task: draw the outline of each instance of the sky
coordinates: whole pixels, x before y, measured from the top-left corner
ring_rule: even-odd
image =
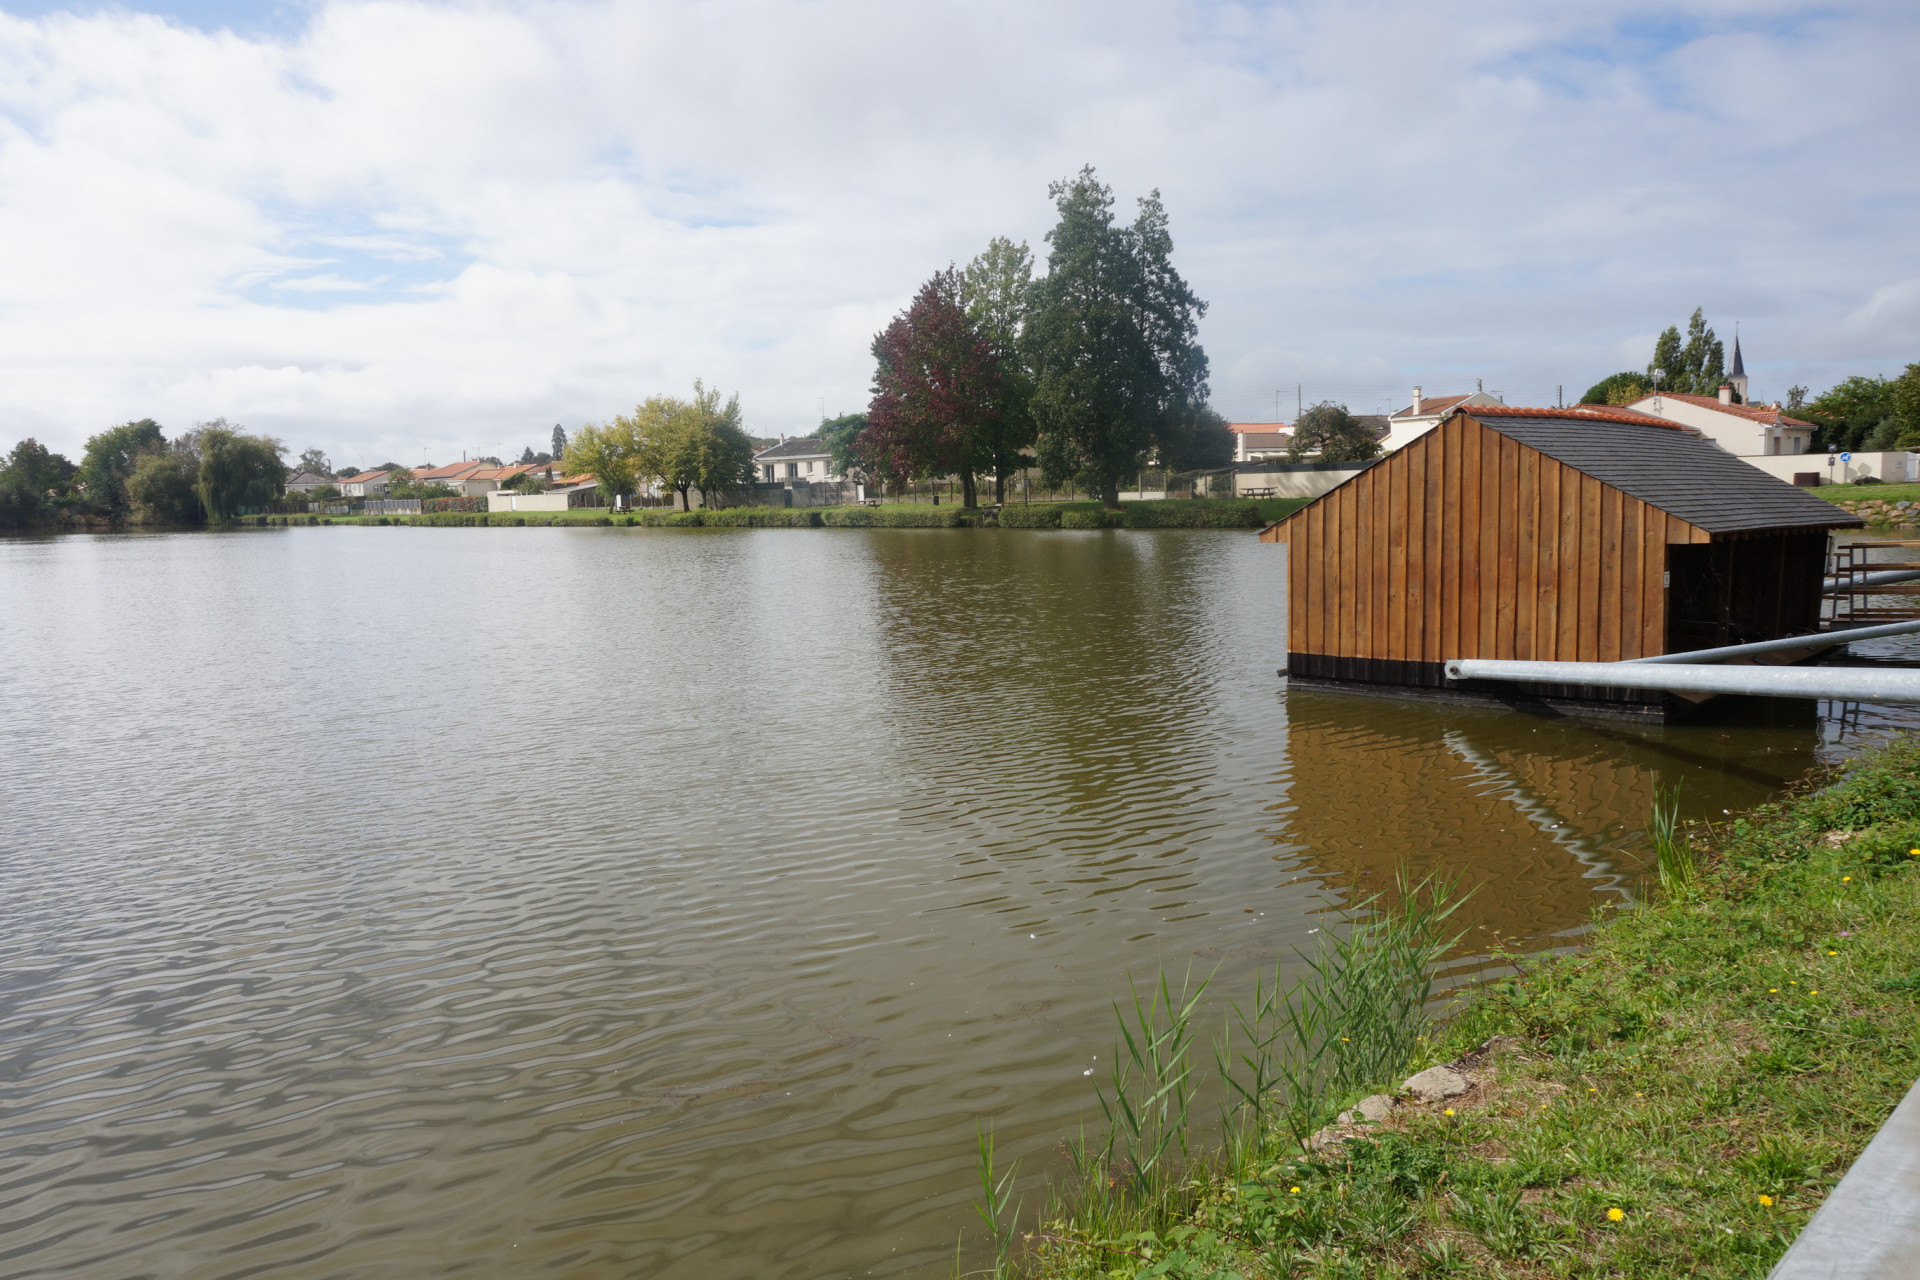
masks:
[[[1619,369],[1646,366],[1657,331],[1700,308],[1730,346],[1737,321],[1756,399],[1899,369],[1920,356],[1920,7],[1907,3],[1538,4],[1536,0],[1311,0],[1290,4],[836,0],[568,3],[0,3],[0,449],[29,434],[73,456],[104,426],[150,416],[172,432],[218,416],[345,463],[420,463],[544,448],[553,425],[603,421],[653,394],[688,394],[696,378],[740,397],[749,431],[795,435],[867,401],[871,338],[931,274],[1007,234],[1045,257],[1052,183],[1092,164],[1130,217],[1135,199],[1157,188],[1171,217],[1176,264],[1210,308],[1201,323],[1215,407],[1235,420],[1270,420],[1327,397],[1366,413],[1483,386],[1514,404],[1550,404]]]

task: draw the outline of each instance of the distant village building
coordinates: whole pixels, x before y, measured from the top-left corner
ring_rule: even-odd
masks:
[[[1502,403],[1498,397],[1483,391],[1458,395],[1425,398],[1422,386],[1413,386],[1410,405],[1386,416],[1387,430],[1382,441],[1382,453],[1395,452],[1431,430],[1457,408],[1481,406],[1496,406]]]
[[[780,442],[753,455],[756,473],[762,483],[778,483],[797,480],[812,483],[843,480],[843,476],[833,471],[831,454],[820,439],[811,437],[797,437],[792,439],[781,438]]]
[[[1228,429],[1235,437],[1235,464],[1289,462],[1293,437],[1292,424],[1274,423],[1228,423]],[[1388,418],[1384,415],[1352,415],[1359,424],[1370,432],[1376,440],[1383,440],[1388,433]],[[1310,453],[1307,459],[1312,460],[1314,455]]]
[[[1730,383],[1722,385],[1718,397],[1662,392],[1636,400],[1626,407],[1693,429],[1728,452],[1740,456],[1763,456],[1805,454],[1811,449],[1816,427],[1813,423],[1786,416],[1778,404],[1756,406],[1734,402],[1734,389]]]
[[[343,496],[362,498],[379,497],[388,492],[391,472],[384,470],[364,472],[344,478],[337,482]]]
[[[1817,428],[1813,423],[1787,416],[1778,404],[1752,405],[1748,392],[1748,382],[1740,342],[1736,334],[1731,371],[1714,396],[1659,391],[1630,403],[1629,408],[1689,427],[1735,456],[1758,457],[1809,453]]]
[[[1235,436],[1234,462],[1285,461],[1292,438],[1287,423],[1229,423],[1228,429]]]
[[[287,479],[284,486],[287,493],[307,494],[323,487],[334,485],[334,480],[316,472],[303,470],[296,472]]]
[[[422,485],[442,484],[457,490],[461,489],[463,480],[480,471],[490,469],[492,464],[477,459],[438,467],[429,467],[416,470],[414,474],[415,482]]]

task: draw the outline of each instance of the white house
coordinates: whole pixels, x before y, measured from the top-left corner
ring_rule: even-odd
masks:
[[[388,491],[391,471],[382,470],[364,472],[341,479],[337,483],[344,496],[361,498],[380,497]]]
[[[331,479],[314,471],[300,470],[288,477],[284,487],[287,493],[309,494],[319,488],[332,485],[336,483]]]
[[[791,480],[814,482],[838,481],[845,477],[833,472],[831,455],[819,438],[783,439],[777,444],[755,454],[754,462],[759,480],[764,483],[775,483]]]
[[[1465,394],[1428,398],[1423,396],[1423,387],[1415,386],[1412,390],[1412,400],[1408,406],[1387,416],[1387,432],[1381,443],[1382,453],[1394,452],[1435,427],[1457,407],[1491,406],[1503,403],[1498,397],[1483,391]]]
[[[1810,450],[1816,425],[1786,416],[1777,405],[1734,404],[1734,388],[1730,381],[1720,387],[1718,397],[1660,392],[1630,403],[1628,408],[1692,428],[1733,455],[1762,456],[1804,454]]]
[[[1228,428],[1235,438],[1234,462],[1239,463],[1285,459],[1291,440],[1291,434],[1285,423],[1229,423]]]
[[[1228,423],[1228,429],[1235,437],[1234,463],[1287,462],[1294,431],[1288,423]],[[1353,415],[1354,419],[1378,440],[1384,439],[1389,429],[1387,416],[1382,415]]]

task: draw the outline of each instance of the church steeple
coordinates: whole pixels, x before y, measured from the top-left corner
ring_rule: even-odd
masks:
[[[1728,378],[1734,389],[1738,402],[1743,404],[1748,403],[1748,379],[1744,369],[1737,324],[1736,335],[1730,372]]]

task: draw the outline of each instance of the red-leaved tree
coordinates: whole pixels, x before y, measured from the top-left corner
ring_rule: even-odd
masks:
[[[977,506],[975,472],[981,468],[983,440],[999,417],[1002,374],[991,344],[969,318],[961,300],[961,275],[952,266],[929,279],[909,307],[874,338],[875,373],[867,426],[858,439],[857,450],[876,473],[895,483],[926,477],[957,475],[962,479],[965,506]]]

